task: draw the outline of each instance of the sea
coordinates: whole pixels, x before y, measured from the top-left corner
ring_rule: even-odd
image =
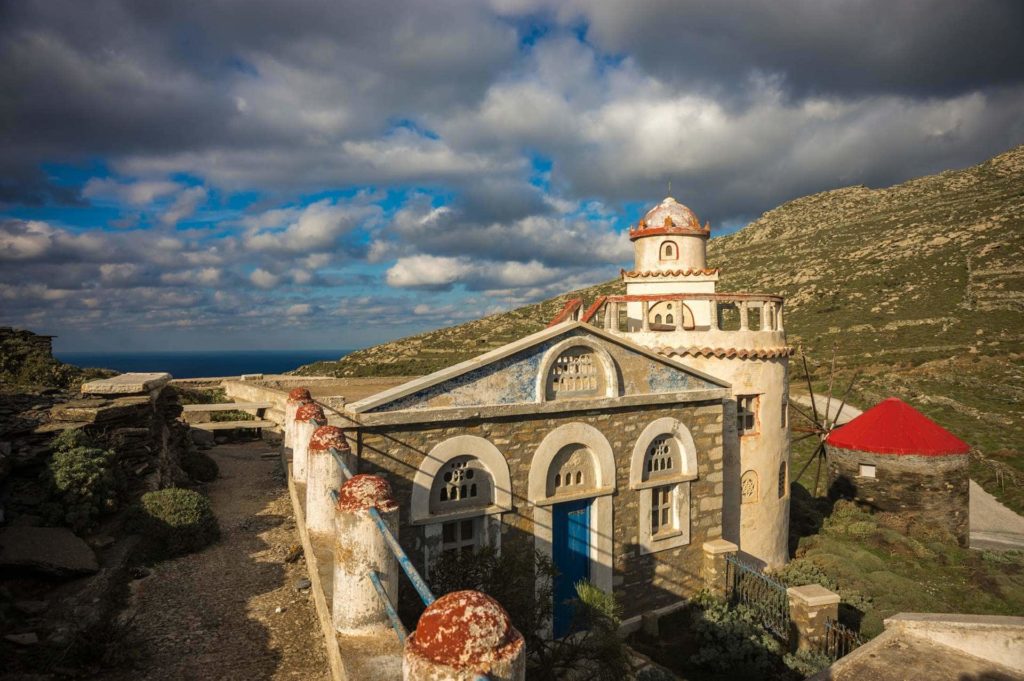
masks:
[[[217,377],[256,373],[274,374],[286,372],[316,361],[337,360],[350,352],[350,350],[269,350],[265,351],[218,351],[112,352],[54,352],[54,356],[61,361],[81,367],[112,369],[121,372],[166,372],[177,378]]]

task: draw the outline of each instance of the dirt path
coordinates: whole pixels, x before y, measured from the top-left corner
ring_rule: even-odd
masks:
[[[305,562],[285,563],[285,555],[298,540],[287,492],[277,459],[260,457],[274,449],[260,442],[250,444],[218,446],[209,452],[220,466],[220,478],[209,486],[210,498],[222,531],[222,540],[200,553],[159,564],[147,578],[134,582],[132,601],[140,659],[136,669],[102,677],[112,681],[151,679],[236,679],[250,681],[277,679],[309,679],[315,681],[329,678],[323,639],[308,590],[299,591],[295,584],[306,575]]]

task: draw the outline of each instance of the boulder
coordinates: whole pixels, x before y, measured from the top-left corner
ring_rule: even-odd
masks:
[[[85,541],[66,528],[38,527],[7,527],[0,530],[0,568],[15,568],[32,570],[45,574],[60,577],[67,577],[97,573],[99,566],[95,554]]]

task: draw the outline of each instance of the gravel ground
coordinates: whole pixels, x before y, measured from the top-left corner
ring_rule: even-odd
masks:
[[[323,640],[309,591],[296,588],[307,575],[304,561],[289,563],[284,558],[299,541],[279,460],[260,456],[277,450],[264,443],[218,445],[209,452],[220,466],[220,477],[207,489],[222,531],[222,540],[202,552],[156,565],[148,577],[134,582],[127,616],[134,616],[134,631],[126,644],[136,647],[137,659],[133,669],[101,676],[108,680],[235,679],[249,681],[277,679],[330,679]]]

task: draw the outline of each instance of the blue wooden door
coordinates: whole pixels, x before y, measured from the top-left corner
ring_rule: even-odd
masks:
[[[554,505],[553,510],[553,542],[552,553],[554,565],[557,571],[553,586],[554,611],[553,616],[553,626],[555,638],[566,634],[571,623],[574,609],[571,601],[576,598],[575,586],[578,581],[590,579],[590,499],[586,499]]]

